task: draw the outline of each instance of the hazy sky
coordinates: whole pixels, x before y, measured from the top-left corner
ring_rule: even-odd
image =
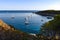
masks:
[[[44,10],[51,9],[60,10],[60,0],[0,0],[0,10]]]

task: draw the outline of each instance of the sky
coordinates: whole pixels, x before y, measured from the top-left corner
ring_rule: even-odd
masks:
[[[60,0],[0,0],[0,10],[60,10]]]

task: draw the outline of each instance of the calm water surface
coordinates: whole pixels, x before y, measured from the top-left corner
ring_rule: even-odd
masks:
[[[31,33],[37,33],[35,34],[39,33],[40,27],[45,23],[53,19],[46,19],[48,18],[40,15],[39,15],[31,13],[0,13],[0,19],[1,19],[8,24],[14,26],[15,28],[24,32]],[[25,18],[28,17],[29,24],[27,25],[25,25]],[[12,18],[13,17],[15,18]],[[43,21],[42,22],[42,20],[43,20]]]

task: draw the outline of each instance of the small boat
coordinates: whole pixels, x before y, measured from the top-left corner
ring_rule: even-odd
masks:
[[[53,18],[49,16],[46,18],[51,19]]]
[[[45,20],[40,20],[43,21]]]
[[[14,19],[16,17],[12,16],[11,19]]]

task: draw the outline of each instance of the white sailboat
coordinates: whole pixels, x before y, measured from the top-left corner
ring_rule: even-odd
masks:
[[[28,25],[29,23],[29,17],[26,17],[25,20],[25,24]]]

